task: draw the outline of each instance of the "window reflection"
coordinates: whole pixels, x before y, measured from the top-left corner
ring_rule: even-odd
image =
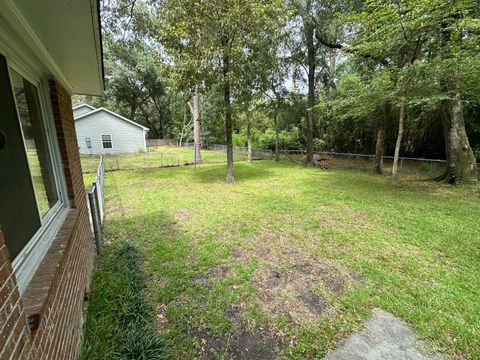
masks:
[[[27,152],[29,166],[34,185],[39,211],[43,218],[58,200],[58,195],[55,186],[53,171],[45,130],[43,123],[37,88],[31,83],[16,72],[11,70],[12,84],[26,148]]]

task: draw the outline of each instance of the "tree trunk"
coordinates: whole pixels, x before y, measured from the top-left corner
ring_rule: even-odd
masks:
[[[383,124],[378,128],[377,132],[376,149],[375,153],[374,162],[373,172],[378,174],[382,174],[383,160],[384,151],[385,143],[385,138],[386,130],[384,125]]]
[[[329,64],[328,85],[328,89],[329,91],[335,88],[336,63],[336,49],[329,49]]]
[[[163,120],[161,112],[160,111],[158,116],[159,124],[160,131],[158,132],[160,133],[162,138],[165,138],[164,131],[164,127]]]
[[[223,62],[223,83],[224,101],[225,123],[226,138],[227,156],[227,167],[226,184],[234,183],[233,162],[233,152],[232,129],[232,112],[230,94],[230,81],[229,77],[230,65],[230,59],[226,49],[224,49]],[[226,47],[226,43],[224,46]]]
[[[134,105],[133,104],[130,108],[130,112],[129,119],[133,121],[135,121],[135,115],[137,107]]]
[[[444,131],[446,150],[446,171],[443,177],[449,184],[456,184],[460,182],[470,181],[476,179],[477,175],[477,168],[475,156],[470,146],[466,132],[463,114],[461,93],[457,90],[454,98],[445,101],[443,105],[444,109],[443,125]]]
[[[385,142],[387,127],[387,117],[390,110],[390,105],[385,105],[383,114],[377,128],[376,144],[374,160],[373,172],[378,174],[382,174],[383,162],[383,158],[385,147]]]
[[[183,139],[185,132],[186,129],[190,123],[190,121],[187,125],[186,121],[187,115],[184,107],[184,112],[182,128],[180,135],[179,143],[179,147],[182,147],[183,143]]]
[[[247,160],[248,162],[252,162],[252,151],[251,132],[251,125],[250,120],[248,112],[247,114],[247,154]]]
[[[304,20],[305,31],[305,35],[307,50],[308,76],[308,97],[307,108],[306,135],[306,165],[311,165],[313,162],[313,129],[314,117],[315,95],[315,79],[316,57],[316,50],[314,42],[314,32],[315,28],[313,23],[310,18],[312,9],[311,8],[311,1],[307,1],[306,13],[307,19]]]
[[[398,162],[401,144],[403,133],[404,126],[405,110],[405,106],[403,103],[400,107],[399,122],[398,134],[397,137],[395,149],[393,165],[392,170],[392,179],[396,179],[398,175],[397,171],[398,169]]]
[[[194,134],[194,145],[195,159],[195,163],[202,163],[201,152],[201,133],[200,110],[200,97],[198,89],[198,85],[196,84],[195,89],[193,96],[193,106],[192,110],[193,114]]]
[[[441,84],[444,93],[455,95],[447,100],[443,101],[442,105],[443,111],[443,127],[446,150],[446,170],[444,174],[440,179],[445,180],[450,184],[456,184],[460,182],[466,182],[477,179],[477,168],[475,156],[470,146],[466,132],[463,114],[462,97],[459,87],[458,80],[458,74],[452,73],[449,78],[442,79]],[[442,44],[445,48],[449,47],[448,43],[452,38],[452,28],[450,25],[450,21],[453,17],[446,17],[444,22],[441,23],[442,40]],[[456,36],[458,44],[462,41],[462,36]]]
[[[314,49],[308,51],[308,95],[307,112],[306,135],[306,164],[308,165],[312,164],[313,160],[313,131],[314,117],[315,95],[315,60]]]
[[[275,108],[274,117],[275,136],[275,161],[279,161],[279,135],[278,122],[277,115],[277,111]]]
[[[147,115],[145,112],[144,117],[144,119],[147,124],[149,128],[154,134],[154,138],[158,139],[160,138],[160,134],[156,127],[154,125],[149,119],[148,113]]]
[[[298,67],[294,62],[293,66],[292,75],[292,81],[291,92],[294,96],[297,92],[297,81],[298,71]]]

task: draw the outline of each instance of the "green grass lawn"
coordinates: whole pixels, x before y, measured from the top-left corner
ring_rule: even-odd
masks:
[[[409,322],[419,337],[451,356],[461,355],[471,359],[480,358],[480,270],[479,190],[473,186],[456,187],[408,178],[395,182],[386,177],[353,170],[307,168],[285,161],[278,163],[266,161],[235,164],[236,185],[224,184],[225,164],[217,164],[175,168],[109,172],[106,176],[107,208],[106,238],[112,241],[133,240],[145,254],[150,294],[154,306],[158,328],[172,359],[200,359],[241,357],[246,346],[250,358],[266,359],[281,357],[295,359],[320,358],[342,338],[352,331],[361,327],[373,307],[380,307]]]

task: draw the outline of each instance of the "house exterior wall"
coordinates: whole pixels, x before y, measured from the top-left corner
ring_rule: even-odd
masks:
[[[83,182],[70,97],[69,93],[55,81],[50,82],[50,97],[71,208],[64,222],[37,271],[23,293],[20,295],[2,233],[0,231],[0,359],[29,359],[33,360],[50,359],[60,360],[77,358],[80,347],[82,326],[82,314],[86,292],[93,267],[95,255]]]
[[[83,105],[84,106],[80,106],[77,108],[73,109],[73,114],[74,118],[78,117],[89,112],[95,110],[87,106]]]
[[[146,150],[145,129],[139,127],[121,119],[105,111],[100,111],[83,118],[75,121],[79,150],[81,154],[109,154],[132,153],[140,151],[145,152]],[[102,148],[102,135],[111,135],[113,148],[109,149]],[[91,139],[91,148],[87,148],[86,138]]]

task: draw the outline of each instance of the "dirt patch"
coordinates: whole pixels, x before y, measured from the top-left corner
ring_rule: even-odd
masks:
[[[334,217],[329,213],[325,212],[314,212],[313,215],[315,218],[319,219],[321,223],[320,225],[321,227],[325,227],[337,229],[343,229],[346,225],[345,223],[339,220]]]
[[[252,258],[252,256],[249,251],[243,248],[237,247],[233,249],[232,254],[232,260],[235,262],[245,265],[245,266],[249,264]]]
[[[329,293],[335,296],[342,296],[361,279],[339,263],[332,260],[314,258],[301,248],[294,245],[292,239],[288,239],[284,234],[277,235],[268,231],[263,237],[264,241],[249,256],[255,256],[260,264],[252,280],[258,289],[257,296],[262,310],[273,317],[280,315],[285,316],[293,322],[299,324],[317,321],[328,314],[331,308],[327,300]]]
[[[267,360],[280,358],[283,352],[285,339],[283,333],[279,331],[272,325],[262,325],[255,323],[247,323],[242,316],[242,305],[230,304],[224,310],[225,316],[229,318],[233,325],[231,331],[214,334],[210,329],[206,328],[199,329],[193,334],[197,340],[197,351],[198,359],[208,360],[213,359],[233,359],[237,360],[258,359]]]
[[[327,301],[318,295],[310,291],[305,291],[299,295],[298,298],[301,302],[309,308],[310,312],[317,314],[321,314],[325,312],[328,308],[328,304]]]
[[[206,272],[198,275],[192,278],[192,283],[197,285],[201,285],[211,289],[213,280],[224,280],[229,277],[229,270],[225,268],[221,267],[212,267]]]
[[[192,215],[192,213],[189,209],[181,208],[175,211],[175,219],[180,222],[186,221],[190,219]]]
[[[310,278],[303,273],[294,270],[286,271],[282,271],[277,268],[263,267],[258,270],[253,279],[254,284],[256,285],[258,290],[257,294],[262,310],[274,317],[280,315],[286,316],[291,321],[297,323],[301,323],[314,321],[320,318],[328,309],[328,302],[319,294],[317,294],[314,288],[315,284]]]
[[[283,192],[286,194],[292,196],[297,196],[302,193],[301,192],[301,191],[297,189],[295,189],[289,188],[291,189],[287,189]]]
[[[166,304],[162,303],[158,303],[160,304],[157,304],[155,309],[156,317],[156,322],[157,328],[161,334],[165,331],[166,324],[168,323],[168,319],[165,312],[166,308]]]
[[[224,313],[234,321],[234,327],[233,331],[214,335],[210,331],[205,329],[197,332],[195,335],[198,341],[198,358],[204,360],[229,358],[227,359],[243,360],[258,359],[267,360],[280,358],[284,347],[284,335],[271,326],[263,327],[257,324],[250,326],[240,319],[240,312],[238,308],[233,306],[229,306]]]
[[[335,294],[340,295],[346,292],[347,288],[347,283],[350,279],[354,280],[354,277],[340,273],[339,270],[335,269],[332,261],[319,262],[312,259],[310,259],[303,263],[297,263],[293,264],[293,269],[310,277],[318,278],[328,290]]]

